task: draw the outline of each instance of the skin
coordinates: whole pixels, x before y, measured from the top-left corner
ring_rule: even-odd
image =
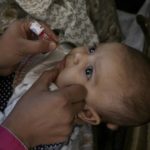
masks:
[[[81,111],[84,106],[84,100],[86,96],[86,90],[83,86],[79,85],[72,85],[64,87],[56,91],[50,92],[48,88],[51,82],[55,82],[58,75],[58,70],[54,68],[54,70],[46,72],[39,78],[31,88],[19,101],[9,116],[5,120],[2,125],[10,130],[28,147],[29,147],[41,144],[48,144],[62,142],[68,139],[73,127],[74,123],[74,118],[77,113]],[[29,55],[33,55],[44,52],[50,51],[57,47],[52,47],[51,43],[55,43],[57,40],[57,38],[47,26],[43,25],[45,28],[47,33],[51,37],[52,41],[48,41],[39,39],[33,42],[29,28],[30,22],[23,20],[13,23],[2,36],[0,42],[1,51],[0,52],[0,75],[7,75],[11,73],[19,62],[24,58]]]
[[[59,70],[61,70],[56,82],[59,87],[63,87],[67,85],[74,84],[78,84],[82,85],[87,89],[86,103],[91,110],[89,109],[92,115],[93,114],[95,118],[95,123],[99,123],[101,121],[106,122],[107,122],[107,126],[112,129],[116,129],[117,120],[112,120],[110,116],[105,115],[105,112],[110,111],[115,111],[122,112],[122,108],[120,104],[119,97],[123,91],[121,90],[125,89],[128,85],[128,83],[126,79],[128,78],[126,74],[122,65],[119,65],[123,63],[122,57],[120,57],[122,54],[120,50],[120,49],[124,49],[122,45],[117,43],[111,43],[107,44],[101,44],[91,50],[91,48],[83,47],[76,48],[71,51],[66,57],[63,63],[66,64]],[[84,120],[85,121],[89,123],[94,124],[93,120],[89,121],[88,119]],[[87,74],[86,71],[92,67],[92,72],[90,69],[90,73]],[[96,121],[96,119],[98,120],[99,119],[100,121]],[[122,78],[119,77],[121,76]]]
[[[30,55],[35,55],[39,53],[52,51],[53,50],[56,48],[56,44],[55,44],[58,40],[58,39],[52,31],[52,30],[47,27],[47,25],[43,24],[41,25],[43,25],[45,29],[47,34],[51,37],[52,41],[42,40],[43,39],[36,40],[32,40],[35,38],[31,32],[29,28],[30,27],[30,23],[29,21],[21,20],[22,21],[17,21],[10,25],[10,26],[2,36],[1,36],[0,40],[1,54],[3,55],[0,55],[0,75],[7,75],[11,73],[15,68],[18,63],[24,58]]]
[[[57,91],[49,92],[49,86],[51,82],[54,82],[58,72],[57,70],[52,70],[52,71],[44,73],[40,78],[32,87],[21,99],[17,104],[14,109],[8,117],[4,122],[3,125],[9,129],[28,147],[35,146],[40,144],[57,143],[61,142],[66,141],[71,133],[74,122],[74,117],[77,113],[81,111],[84,104],[83,100],[86,94],[86,90],[81,86],[77,85],[65,87],[62,89]],[[74,92],[79,94],[75,96]]]
[[[116,85],[111,86],[112,82],[112,79],[116,77],[115,69],[112,68],[112,66],[118,68],[116,67],[120,67],[112,60],[116,59],[116,58],[112,56],[112,52],[108,52],[101,50],[101,46],[98,46],[93,53],[89,53],[89,48],[83,47],[81,47],[73,49],[65,59],[65,64],[64,68],[61,68],[61,70],[56,82],[59,87],[63,87],[67,85],[74,84],[78,84],[82,85],[87,89],[88,93],[86,98],[86,102],[90,105],[96,109],[99,102],[99,98],[103,96],[103,92],[105,92],[108,88],[110,89]],[[86,70],[92,66],[93,70],[90,74],[86,74]],[[107,56],[107,57],[104,56],[108,55]]]

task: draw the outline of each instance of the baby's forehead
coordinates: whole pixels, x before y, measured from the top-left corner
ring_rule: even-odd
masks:
[[[128,55],[127,51],[127,47],[122,44],[118,43],[108,43],[104,44],[99,44],[97,47],[96,52],[97,50],[96,54],[99,58],[98,61],[101,61],[102,64],[102,61],[109,63],[115,64],[115,63],[119,65],[123,65],[124,62],[123,61],[126,57]]]
[[[97,54],[96,67],[96,72],[97,80],[104,81],[104,80],[108,81],[108,79],[117,79],[119,74],[120,75],[122,75],[119,77],[123,77],[125,73],[126,69],[125,68],[125,60],[124,60],[126,55],[123,51],[122,49],[125,48],[120,44],[113,43],[115,44],[110,43],[112,44],[100,44],[97,48],[96,56]],[[99,83],[98,81],[97,83]]]
[[[97,48],[98,50],[103,52],[106,53],[112,53],[116,52],[116,54],[120,53],[124,53],[123,52],[122,50],[126,49],[125,45],[118,43],[112,42],[114,43],[104,43],[98,44]]]

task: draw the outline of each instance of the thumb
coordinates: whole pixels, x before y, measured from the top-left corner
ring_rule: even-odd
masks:
[[[48,90],[50,84],[55,81],[58,75],[58,70],[57,69],[53,69],[51,70],[45,71],[35,83],[34,86],[39,89],[42,90]]]
[[[56,49],[57,45],[54,41],[42,40],[37,40],[35,41],[31,40],[23,40],[22,42],[22,46],[23,50],[22,48],[22,53],[26,55],[31,54],[36,54],[40,53],[54,51],[52,50]]]

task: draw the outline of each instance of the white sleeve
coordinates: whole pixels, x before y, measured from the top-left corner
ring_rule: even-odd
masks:
[[[16,87],[14,92],[8,103],[6,108],[4,112],[4,119],[8,116],[11,111],[12,111],[16,104],[19,100],[31,86],[31,84],[26,84],[22,83]]]

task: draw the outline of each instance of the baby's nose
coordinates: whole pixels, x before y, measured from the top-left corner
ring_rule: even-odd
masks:
[[[75,65],[79,64],[82,60],[82,55],[84,54],[80,53],[76,53],[74,54],[74,58],[73,62]]]

